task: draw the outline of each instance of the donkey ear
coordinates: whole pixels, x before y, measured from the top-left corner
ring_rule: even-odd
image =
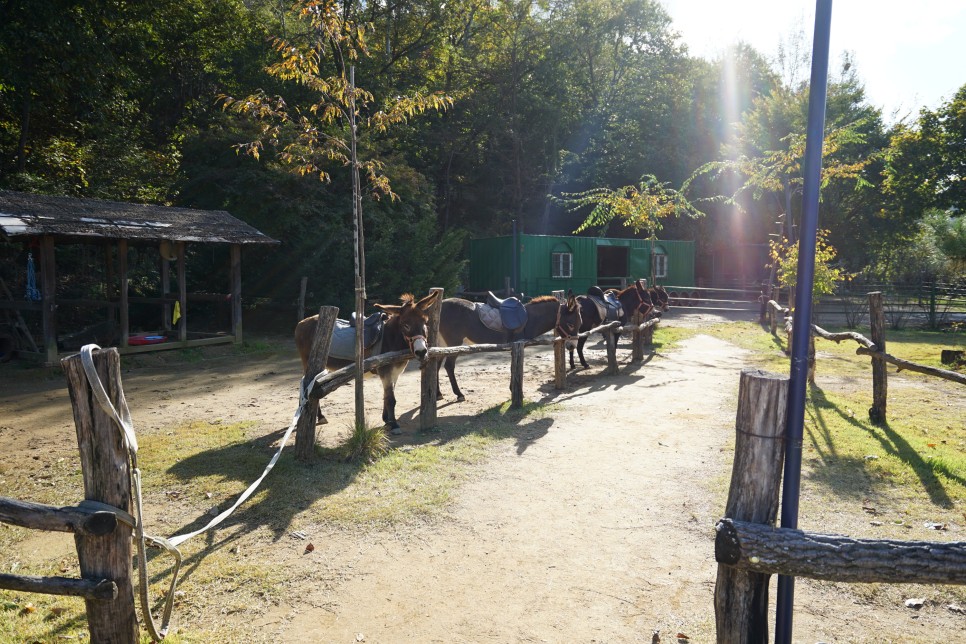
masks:
[[[433,291],[428,295],[423,298],[417,302],[415,306],[421,311],[425,312],[427,310],[433,305],[440,292],[441,291]]]

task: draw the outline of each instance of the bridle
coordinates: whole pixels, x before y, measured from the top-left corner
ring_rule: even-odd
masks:
[[[555,329],[560,337],[567,339],[574,337],[564,329],[561,323],[561,314],[563,307],[570,308],[568,303],[561,303],[558,307],[556,319]]]

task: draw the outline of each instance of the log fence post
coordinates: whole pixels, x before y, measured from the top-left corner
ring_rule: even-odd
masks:
[[[638,310],[632,317],[632,322],[635,326],[632,336],[632,356],[631,360],[635,363],[643,361],[644,357],[643,347],[644,339],[644,333],[640,329],[640,325],[644,322],[643,317]]]
[[[109,415],[102,410],[91,392],[79,355],[72,355],[61,362],[67,377],[78,443],[85,494],[85,499],[109,505],[127,513],[131,512],[131,480],[130,457],[120,430]],[[102,601],[90,598],[85,600],[91,642],[135,643],[139,638],[132,579],[132,526],[120,522],[115,530],[103,536],[74,535],[82,577],[89,580],[111,580],[117,585],[117,595],[115,601]],[[120,408],[125,404],[120,375],[120,358],[117,350],[113,348],[93,353],[94,366],[115,408]]]
[[[339,308],[330,306],[323,306],[319,309],[318,322],[305,374],[303,376],[301,388],[305,388],[307,381],[312,381],[325,367],[331,345],[333,331]],[[318,411],[320,403],[306,395],[304,399],[300,399],[300,409],[296,427],[295,455],[297,460],[304,461],[310,460],[314,453],[316,439],[315,433]]]
[[[604,333],[608,364],[604,374],[609,375],[616,375],[618,372],[618,368],[616,356],[616,334],[613,329],[606,329]]]
[[[425,431],[434,428],[437,424],[438,372],[439,362],[438,358],[427,357],[420,366],[421,386],[421,401],[419,417],[420,421],[420,429]],[[435,287],[430,289],[430,293],[438,293],[428,313],[429,319],[427,325],[427,343],[429,347],[434,347],[438,344],[440,316],[444,288]]]
[[[872,356],[873,393],[873,403],[869,411],[869,418],[873,423],[881,425],[887,423],[887,367],[886,362],[883,358]],[[868,294],[870,314],[870,322],[871,340],[875,344],[876,350],[882,354],[886,354],[885,321],[882,292],[872,292]]]
[[[555,339],[553,343],[554,357],[554,386],[555,390],[563,390],[566,385],[566,350],[565,346],[566,342],[565,338],[560,337]]]
[[[725,512],[727,518],[772,526],[777,516],[784,451],[785,421],[788,391],[788,377],[746,368],[741,372],[737,412],[735,453],[731,482]],[[718,643],[768,642],[768,575],[741,570],[719,563],[714,598]],[[716,561],[725,560],[716,542]]]
[[[511,380],[510,384],[511,394],[511,409],[517,409],[522,408],[524,399],[523,394],[524,354],[525,341],[521,340],[513,343],[511,349]]]

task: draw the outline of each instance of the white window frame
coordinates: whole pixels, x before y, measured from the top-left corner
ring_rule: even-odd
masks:
[[[664,253],[654,253],[653,257],[654,259],[654,275],[655,279],[664,279],[667,277],[668,263],[668,256]]]
[[[572,278],[573,264],[573,255],[571,252],[555,251],[551,254],[552,269],[551,267],[551,277],[554,279],[567,279]]]

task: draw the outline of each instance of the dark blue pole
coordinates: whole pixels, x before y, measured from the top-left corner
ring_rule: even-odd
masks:
[[[798,258],[791,364],[786,422],[786,444],[781,507],[781,527],[795,529],[798,523],[802,445],[808,364],[808,348],[811,330],[812,293],[815,269],[815,257],[827,87],[831,12],[832,0],[817,0],[814,32],[805,157],[803,171],[804,182]],[[791,644],[794,596],[794,577],[779,576],[777,594],[775,643],[780,644]]]
[[[511,277],[512,287],[515,295],[519,296],[519,242],[517,224],[517,220],[513,219],[512,222],[512,243],[513,247]],[[509,297],[509,293],[504,295]]]

